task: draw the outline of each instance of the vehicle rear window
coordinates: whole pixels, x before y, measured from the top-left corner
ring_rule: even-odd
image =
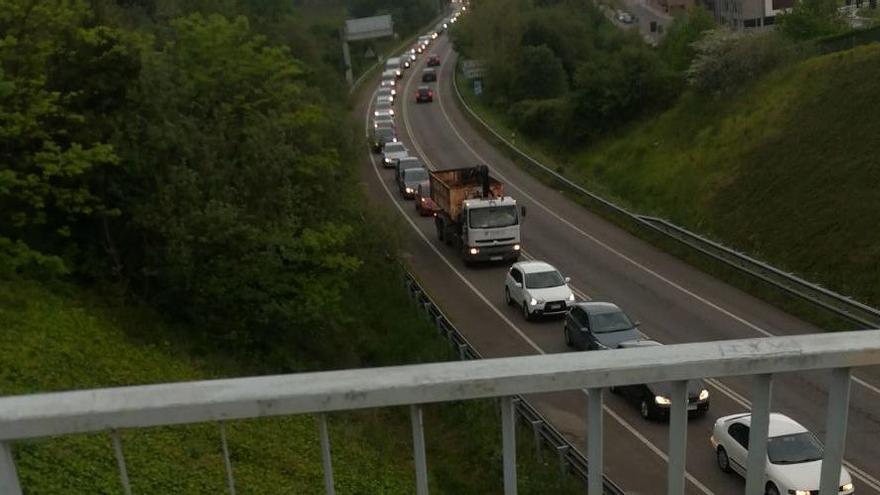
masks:
[[[634,326],[627,316],[622,312],[615,312],[610,312],[594,314],[589,315],[591,330],[595,333],[606,333],[630,329]]]

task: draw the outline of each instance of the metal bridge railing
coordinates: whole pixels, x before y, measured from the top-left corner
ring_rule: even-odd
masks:
[[[501,398],[504,493],[509,495],[517,493],[514,414],[522,395],[584,389],[588,391],[588,478],[590,495],[603,494],[603,436],[602,413],[605,387],[656,382],[672,382],[668,458],[667,494],[684,494],[687,405],[686,385],[687,379],[754,375],[752,418],[748,466],[755,465],[765,456],[770,408],[770,390],[773,374],[811,370],[831,370],[820,494],[835,495],[845,443],[852,367],[880,365],[880,330],[862,331],[698,343],[591,352],[588,360],[582,352],[308,373],[112,388],[5,397],[0,398],[0,493],[6,495],[22,494],[12,453],[13,442],[26,439],[104,431],[111,433],[125,493],[130,493],[122,444],[116,432],[121,429],[208,422],[225,422],[239,419],[315,413],[320,418],[330,412],[410,405],[416,476],[416,494],[427,494],[427,463],[421,410],[424,404],[491,398]],[[319,423],[327,493],[334,493],[329,437],[322,419]],[[748,469],[747,488],[763,482],[762,469]],[[234,493],[228,449],[224,448],[230,493]]]

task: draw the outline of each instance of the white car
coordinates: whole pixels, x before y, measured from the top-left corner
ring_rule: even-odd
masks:
[[[407,149],[403,143],[398,142],[396,143],[387,143],[383,149],[383,166],[389,168],[396,168],[398,161],[402,158],[409,156]]]
[[[505,301],[508,305],[520,305],[525,319],[530,320],[534,317],[540,315],[565,314],[575,302],[575,297],[568,285],[570,279],[561,275],[554,267],[547,263],[539,261],[523,261],[512,264],[506,276],[504,293]]]
[[[787,416],[777,413],[770,413],[769,423],[766,468],[764,477],[765,495],[809,495],[818,493],[823,452],[823,446],[815,436],[800,424]],[[715,423],[710,441],[716,453],[717,464],[721,470],[727,472],[734,471],[745,477],[747,461],[750,422],[751,418],[750,412],[720,417]],[[845,468],[841,467],[838,495],[848,495],[854,492],[851,476]]]
[[[393,105],[393,96],[387,95],[377,95],[375,101],[376,104],[384,104]]]
[[[388,101],[377,101],[374,107],[374,119],[384,116],[394,116],[394,111],[392,103]]]
[[[377,92],[377,99],[380,97],[385,97],[390,98],[392,104],[395,98],[395,93],[396,93],[395,89],[391,87],[386,86],[384,87],[380,87]]]

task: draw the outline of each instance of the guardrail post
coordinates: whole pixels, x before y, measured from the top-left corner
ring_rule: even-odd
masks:
[[[227,481],[227,485],[230,495],[235,495],[235,484],[229,452],[224,422],[218,421],[219,425],[221,444]]]
[[[746,486],[746,493],[764,493],[764,474],[766,469],[767,449],[769,425],[769,417],[771,397],[772,375],[768,374],[761,374],[753,377],[752,390],[751,422],[749,435]]]
[[[537,458],[539,462],[543,462],[542,454],[541,441],[541,437],[540,432],[543,422],[544,421],[538,420],[532,420],[531,423],[533,431],[533,436],[535,447],[536,458]]]
[[[559,457],[560,465],[560,478],[564,478],[567,473],[567,466],[568,462],[565,456],[569,453],[570,446],[567,445],[557,446],[557,453]]]
[[[22,495],[21,487],[19,482],[10,443],[4,442],[0,442],[0,493],[11,495]]]
[[[508,396],[501,399],[502,435],[503,458],[504,490],[504,495],[517,495],[516,455],[515,422],[515,412],[513,398]]]
[[[318,414],[319,426],[319,432],[324,479],[325,489],[327,495],[335,495],[335,490],[333,474],[329,435],[327,418],[326,414]]]
[[[837,495],[841,464],[845,446],[851,379],[851,368],[837,368],[832,370],[829,388],[824,455],[821,469],[820,488],[820,495]]]
[[[669,440],[668,465],[668,480],[667,495],[683,495],[685,487],[685,465],[687,438],[687,380],[672,382],[670,398],[671,402]]]
[[[411,405],[410,408],[412,427],[414,455],[416,473],[417,491],[417,495],[428,495],[428,484],[426,458],[424,432],[422,408],[418,405]]]
[[[465,344],[459,344],[458,346],[459,356],[461,361],[467,360],[466,349],[467,351],[467,345]]]
[[[603,469],[603,388],[589,388],[588,417],[588,495],[602,495],[603,491],[603,479],[602,475]]]
[[[126,464],[122,448],[121,439],[118,430],[114,429],[111,432],[111,437],[115,455],[120,475],[120,479],[125,495],[131,495],[131,491],[129,479],[127,472]]]

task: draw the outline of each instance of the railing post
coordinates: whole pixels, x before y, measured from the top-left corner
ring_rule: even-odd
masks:
[[[412,427],[414,455],[416,473],[417,495],[428,495],[428,484],[426,458],[424,432],[422,408],[418,405],[411,405],[410,408]]]
[[[222,451],[223,454],[227,485],[230,495],[235,495],[235,485],[231,462],[229,454],[224,422],[218,421],[219,426]]]
[[[603,388],[589,388],[588,418],[588,495],[602,495],[603,491]]]
[[[19,482],[10,443],[0,442],[0,493],[11,495],[22,495],[21,487]]]
[[[114,429],[111,432],[111,437],[115,455],[120,473],[120,479],[125,495],[131,495],[131,491],[129,479],[127,472],[126,464],[122,448],[121,439],[118,430]]]
[[[668,465],[668,478],[667,495],[683,495],[685,488],[685,467],[687,436],[687,380],[672,382],[670,398],[671,402],[670,415]]]
[[[540,463],[543,460],[541,440],[541,429],[544,421],[538,420],[532,420],[531,423],[533,431],[533,438],[535,446],[535,453],[538,460]]]
[[[820,495],[834,495],[838,493],[840,470],[845,445],[851,380],[851,368],[837,368],[832,370],[829,388],[824,455],[821,469],[820,490]]]
[[[503,457],[504,489],[504,495],[517,495],[516,455],[515,424],[515,415],[514,404],[512,398],[510,396],[501,398],[502,435]]]
[[[772,380],[772,374],[761,374],[753,377],[751,416],[748,449],[746,485],[746,493],[764,493],[764,475],[766,467]]]
[[[335,495],[335,491],[330,446],[329,434],[326,414],[318,414],[319,426],[319,432],[324,479],[325,489],[327,495]]]

